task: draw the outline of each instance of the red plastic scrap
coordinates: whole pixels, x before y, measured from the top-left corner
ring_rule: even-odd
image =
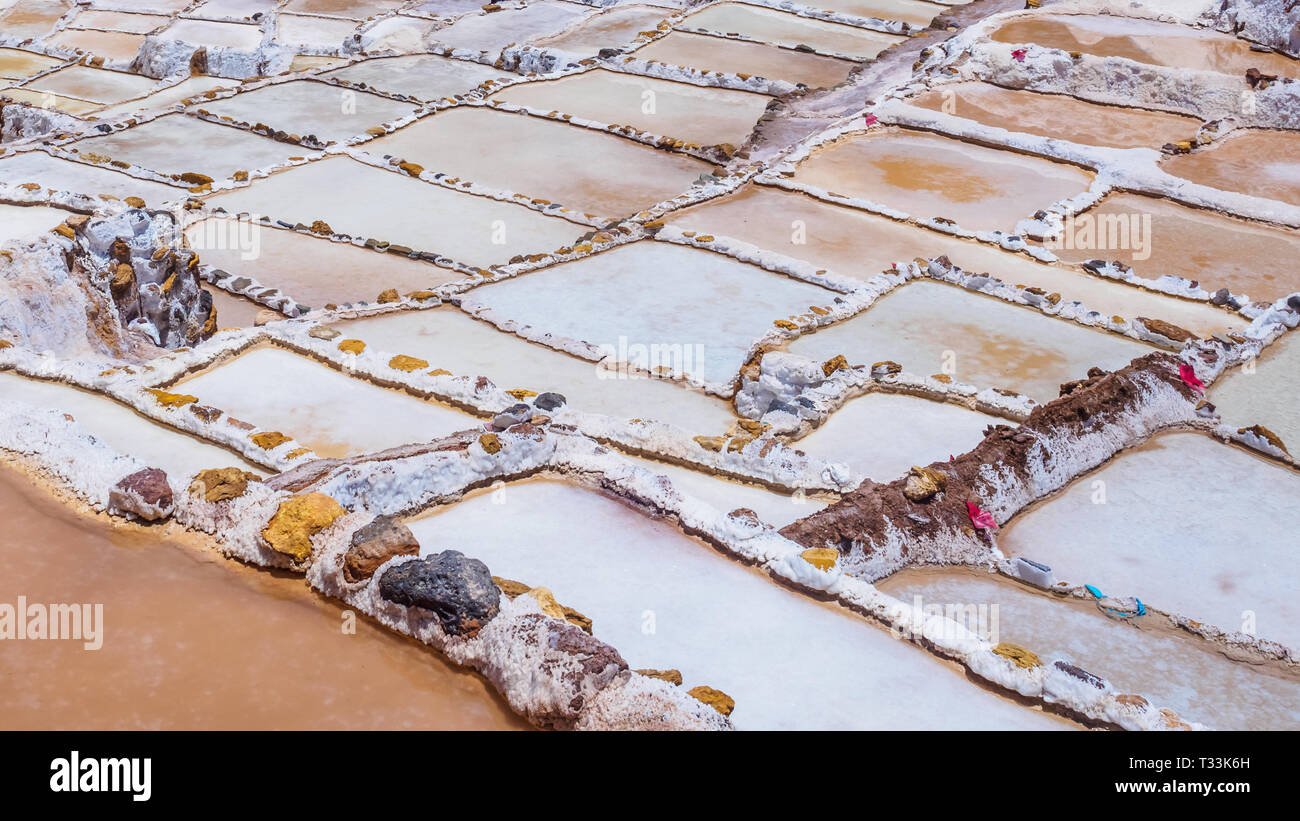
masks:
[[[981,530],[997,530],[998,526],[991,513],[982,509],[975,503],[967,501],[966,504],[968,515],[974,527]]]
[[[1197,376],[1192,365],[1183,362],[1178,370],[1182,381],[1198,394],[1203,394],[1206,390],[1205,386]]]
[[[870,126],[878,122],[878,117],[873,114],[867,114],[865,117],[865,125]]]
[[[1024,62],[1027,53],[1027,49],[1016,49],[1011,52],[1013,58],[1018,62]]]

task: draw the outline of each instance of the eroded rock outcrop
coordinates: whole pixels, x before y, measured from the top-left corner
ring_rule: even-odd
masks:
[[[490,571],[482,561],[466,557],[458,551],[447,550],[416,561],[405,562],[386,571],[379,581],[379,592],[383,599],[398,604],[423,608],[435,613],[446,632],[453,635],[474,635],[498,613],[501,593],[493,581]]]

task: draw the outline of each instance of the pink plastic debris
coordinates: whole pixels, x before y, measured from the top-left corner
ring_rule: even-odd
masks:
[[[1013,58],[1018,62],[1024,62],[1027,53],[1027,49],[1016,49],[1011,52]]]
[[[974,527],[981,530],[996,530],[998,527],[990,512],[984,510],[974,503],[968,501],[966,504],[968,515]]]
[[[874,124],[878,122],[877,116],[873,114],[867,114],[865,117],[865,125],[869,126]]]
[[[1193,367],[1187,363],[1182,363],[1179,370],[1182,381],[1198,394],[1204,394],[1206,387],[1196,375]]]

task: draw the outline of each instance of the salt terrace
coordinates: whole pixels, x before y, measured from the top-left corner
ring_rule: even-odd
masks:
[[[272,0],[0,2],[0,510],[28,510],[0,545],[8,579],[39,587],[93,546],[113,595],[170,581],[203,601],[269,621],[304,619],[301,647],[260,640],[289,667],[251,672],[275,683],[299,668],[315,683],[311,699],[272,710],[265,682],[212,707],[237,725],[620,729],[1246,729],[1300,726],[1294,514],[1300,493],[1295,326],[1300,323],[1300,10],[1286,0],[1047,0],[750,2]],[[315,591],[317,604],[374,617],[334,666],[309,617],[283,605]],[[52,703],[103,668],[5,654],[0,669],[42,679]],[[172,668],[200,670],[233,651],[209,629]],[[357,688],[384,688],[388,712],[347,714]],[[25,701],[5,698],[0,725],[44,726]],[[213,726],[212,717],[161,715],[107,726]],[[351,669],[382,649],[393,661],[371,677]],[[457,588],[453,602],[431,597],[432,581]],[[107,549],[123,539],[159,562]],[[132,693],[147,683],[118,675],[113,686]],[[14,540],[46,539],[40,558]]]

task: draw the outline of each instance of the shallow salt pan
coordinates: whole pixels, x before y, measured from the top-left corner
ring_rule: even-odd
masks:
[[[66,29],[46,40],[47,44],[72,49],[78,49],[109,60],[131,60],[136,56],[145,39],[144,35],[116,32],[82,31]]]
[[[404,5],[403,0],[291,0],[284,7],[285,11],[344,17],[360,20],[388,11],[396,9]]]
[[[212,294],[214,307],[217,313],[217,329],[253,327],[258,314],[264,310],[263,306],[248,299],[228,292],[217,287],[209,286],[204,289]]]
[[[927,133],[888,129],[841,140],[819,150],[801,164],[794,179],[823,189],[880,203],[922,219],[937,217],[951,219],[967,230],[1014,230],[1017,222],[1057,201],[1087,191],[1094,174],[1075,167]]]
[[[615,7],[576,22],[560,33],[533,39],[533,44],[547,49],[567,51],[586,55],[598,53],[601,48],[623,46],[631,41],[642,31],[655,30],[659,22],[672,12],[668,9],[651,6],[628,5]]]
[[[207,0],[188,13],[195,17],[216,19],[235,18],[249,18],[258,13],[266,14],[276,8],[279,4],[278,0]]]
[[[828,461],[847,463],[857,474],[879,482],[889,482],[904,475],[914,465],[924,466],[971,450],[983,440],[985,428],[990,425],[1007,424],[1006,420],[953,405],[910,396],[874,393],[849,401],[813,432],[794,443],[794,447]]]
[[[170,22],[171,17],[160,15],[127,13],[111,11],[85,10],[75,16],[69,28],[110,30],[136,34],[145,34]]]
[[[726,34],[735,33],[767,43],[787,45],[807,45],[819,51],[864,59],[874,58],[883,50],[908,38],[865,29],[815,20],[775,10],[737,3],[722,3],[710,6],[689,16],[677,25],[682,28],[699,29]]]
[[[402,244],[420,250],[443,254],[464,263],[479,266],[505,262],[516,254],[549,252],[572,243],[585,231],[582,226],[515,205],[466,194],[340,157],[326,159],[275,174],[246,188],[214,196],[209,202],[225,207],[231,213],[247,212],[309,225],[316,220],[325,220],[335,231]]]
[[[184,199],[188,193],[183,189],[134,178],[128,175],[104,168],[60,159],[38,151],[32,151],[0,159],[0,180],[17,184],[36,182],[45,188],[93,195],[111,195],[120,199],[129,196],[139,196],[152,206],[158,207],[167,202]]]
[[[876,18],[899,21],[922,27],[927,26],[934,17],[947,10],[947,5],[917,0],[817,0],[816,8],[868,18]]]
[[[660,379],[618,379],[616,373],[599,369],[597,364],[520,339],[447,305],[435,309],[397,313],[337,324],[338,328],[350,337],[361,339],[376,349],[417,356],[456,375],[485,376],[503,390],[527,389],[539,392],[551,391],[563,394],[570,408],[626,419],[643,418],[674,424],[693,434],[720,432],[734,421],[734,413],[726,402]]]
[[[438,42],[452,47],[494,53],[512,43],[524,43],[536,37],[561,31],[570,24],[591,14],[594,10],[578,4],[552,3],[548,4],[534,4],[518,9],[508,8],[485,15],[468,15],[431,35]]]
[[[864,313],[793,341],[788,350],[821,362],[843,353],[851,364],[869,364],[884,360],[896,361],[907,371],[919,374],[938,374],[949,363],[952,379],[982,388],[993,387],[1015,390],[1042,403],[1057,398],[1061,383],[1084,377],[1092,365],[1111,371],[1152,350],[1148,346],[1118,335],[1078,326],[1068,321],[1042,315],[1035,309],[1012,305],[947,284],[920,281],[910,283],[886,295]]]
[[[361,134],[369,127],[413,114],[416,106],[379,96],[310,81],[295,81],[268,86],[218,101],[201,103],[202,108],[218,116],[228,116],[237,121],[268,124],[273,128],[302,136],[313,135],[322,140],[343,141]]]
[[[185,19],[179,19],[158,35],[165,39],[179,40],[208,47],[222,47],[245,51],[255,50],[262,41],[262,31],[257,25]]]
[[[43,206],[23,206],[0,203],[0,247],[12,241],[19,241],[36,238],[40,234],[50,231],[72,214],[64,210]]]
[[[249,171],[281,164],[290,157],[311,157],[317,153],[300,146],[283,143],[231,127],[204,122],[181,114],[170,114],[155,120],[109,135],[77,141],[74,145],[78,151],[99,153],[164,174],[202,173],[217,180],[231,177],[237,169]]]
[[[324,459],[377,451],[404,444],[430,441],[451,433],[481,426],[479,419],[446,406],[369,384],[297,354],[274,348],[257,348],[229,362],[186,379],[177,390],[196,395],[203,404],[215,406],[247,422],[291,436]]]
[[[337,50],[357,30],[358,22],[345,19],[336,19],[282,13],[277,16],[277,42],[288,46],[299,46],[322,50]]]
[[[1165,143],[1193,138],[1201,123],[1196,119],[1168,113],[1085,102],[1066,95],[1044,94],[976,82],[945,85],[908,100],[909,104],[946,113],[986,125],[1011,131],[1068,140],[1075,143],[1119,148],[1158,147]]]
[[[1061,293],[1064,299],[1081,302],[1104,315],[1141,316],[1162,319],[1206,336],[1226,329],[1244,327],[1246,322],[1242,316],[1210,305],[1170,297],[1111,282],[1074,270],[1040,264],[1023,255],[1004,252],[989,245],[962,239],[846,207],[829,204],[803,194],[752,185],[737,194],[674,213],[670,218],[677,228],[739,239],[757,246],[819,265],[834,273],[867,280],[896,263],[944,255],[965,271],[989,274],[1009,284],[1038,287],[1049,293]]]
[[[766,109],[769,97],[754,93],[705,87],[601,70],[597,70],[552,81],[522,84],[495,94],[493,98],[546,112],[556,110],[581,118],[609,124],[628,125],[653,133],[668,135],[702,145],[729,143],[738,146],[744,142]]]
[[[1064,260],[1081,261],[1096,258],[1119,261],[1131,266],[1139,275],[1149,278],[1175,274],[1197,282],[1210,292],[1226,286],[1236,295],[1246,295],[1253,299],[1269,301],[1300,290],[1300,272],[1293,262],[1300,254],[1300,231],[1231,217],[1161,199],[1116,192],[1082,215],[1096,227],[1125,224],[1141,229],[1142,242],[1098,242],[1081,249],[1065,246],[1051,250]]]
[[[46,108],[76,116],[81,116],[97,109],[101,104],[84,101],[52,94],[47,92],[39,92],[23,88],[14,87],[0,90],[0,96],[16,102],[29,104],[35,107]]]
[[[1300,700],[1300,678],[1275,666],[1233,661],[1223,655],[1217,645],[1190,636],[1149,618],[1128,624],[1106,617],[1091,604],[1041,593],[982,571],[955,569],[931,570],[905,570],[876,584],[880,590],[911,604],[918,595],[923,605],[989,607],[989,627],[996,627],[999,640],[1025,646],[1045,659],[1056,655],[1109,680],[1118,692],[1142,694],[1159,707],[1172,709],[1186,720],[1195,721],[1217,730],[1267,730],[1300,729],[1300,717],[1294,707]],[[997,607],[995,624],[992,608]]]
[[[679,493],[710,505],[723,514],[741,508],[746,508],[755,512],[763,522],[778,528],[825,508],[828,502],[799,494],[785,494],[754,485],[731,480],[692,469],[646,458],[624,456],[627,460],[658,475],[665,476]]]
[[[806,312],[812,305],[830,305],[834,293],[710,252],[651,241],[645,241],[474,290],[473,300],[495,310],[499,316],[539,330],[605,347],[616,356],[622,347],[625,359],[649,359],[654,345],[670,363],[683,363],[677,370],[709,382],[731,382],[743,364],[753,343],[772,328],[774,320]],[[634,346],[646,346],[643,357]]]
[[[850,613],[786,590],[762,575],[720,555],[662,521],[655,521],[592,491],[553,481],[533,481],[478,495],[409,523],[427,554],[454,547],[484,561],[495,575],[549,587],[558,600],[592,618],[594,636],[614,645],[633,668],[680,669],[686,688],[704,684],[726,691],[737,703],[731,719],[741,729],[866,729],[907,728],[1064,729],[1070,725],[991,694],[917,647],[892,639],[887,632]],[[451,544],[447,533],[475,533],[473,546]]]
[[[14,80],[22,80],[33,76],[43,71],[47,71],[60,65],[62,61],[55,58],[16,49],[6,48],[0,48],[0,78]]]
[[[1231,134],[1219,142],[1188,154],[1168,156],[1161,164],[1164,171],[1179,177],[1216,188],[1300,205],[1300,132],[1261,130],[1244,130]]]
[[[40,78],[27,84],[25,88],[106,104],[111,104],[146,95],[158,82],[143,76],[124,72],[110,71],[83,66],[71,66]]]
[[[1009,43],[1033,43],[1070,52],[1077,51],[1104,57],[1120,57],[1154,65],[1216,71],[1239,76],[1254,66],[1267,74],[1275,73],[1292,77],[1300,75],[1300,63],[1279,54],[1251,52],[1249,42],[1221,33],[1174,24],[1105,15],[1032,15],[1008,21],[991,35],[994,40]]]
[[[209,91],[233,87],[239,81],[203,76],[192,76],[174,85],[144,97],[101,109],[95,112],[94,119],[104,120],[126,114],[147,110],[154,111],[169,107],[187,98],[199,96]]]
[[[0,372],[0,397],[47,408],[54,408],[72,415],[83,429],[114,450],[129,455],[150,466],[164,469],[173,480],[189,477],[201,470],[214,467],[235,466],[263,475],[267,472],[233,452],[148,420],[131,409],[105,397],[63,384],[26,378],[10,372]]]
[[[1291,334],[1281,338],[1268,348],[1254,365],[1253,372],[1239,366],[1229,371],[1212,387],[1211,398],[1225,422],[1235,427],[1246,427],[1261,424],[1282,439],[1293,454],[1300,453],[1300,404],[1296,401],[1300,393],[1300,346]]]
[[[368,144],[365,149],[376,155],[391,154],[419,164],[430,171],[438,171],[490,187],[546,199],[574,209],[607,217],[626,216],[684,192],[700,174],[710,172],[711,166],[703,161],[650,148],[620,137],[537,117],[491,111],[480,107],[445,110]],[[510,151],[485,151],[483,146],[510,146]]]
[[[518,76],[482,64],[427,54],[420,54],[367,60],[330,72],[324,75],[355,83],[363,83],[372,88],[414,97],[427,101],[466,93],[489,80],[499,80]]]
[[[1018,516],[999,536],[999,545],[1007,555],[1022,556],[1051,565],[1058,579],[1096,585],[1109,596],[1136,596],[1149,606],[1211,624],[1228,631],[1246,630],[1294,648],[1300,647],[1300,604],[1292,587],[1298,569],[1292,517],[1300,481],[1295,472],[1195,432],[1163,434],[1076,481],[1058,495]],[[1104,503],[1093,502],[1104,491]]]
[[[20,3],[17,2],[0,11],[0,30],[9,35],[20,38],[35,37],[42,37],[51,31],[61,16],[69,10],[71,4],[57,0],[24,0]]]
[[[276,288],[305,306],[320,307],[329,303],[372,301],[384,290],[394,288],[402,294],[427,289],[464,277],[457,272],[398,255],[378,252],[352,245],[252,223],[213,218],[188,227],[185,235],[204,263],[236,275],[252,277],[265,286]]]
[[[683,66],[700,70],[754,76],[805,85],[811,88],[829,88],[844,81],[855,64],[848,61],[759,43],[731,40],[675,30],[668,35],[635,51],[634,55],[637,59],[658,61],[673,66]]]

